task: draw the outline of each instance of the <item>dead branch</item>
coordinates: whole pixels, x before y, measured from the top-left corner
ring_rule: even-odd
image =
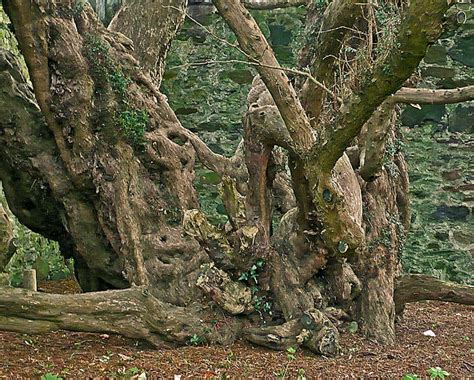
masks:
[[[314,62],[310,67],[312,75],[316,78],[314,81],[307,80],[303,87],[301,95],[301,100],[304,108],[312,120],[317,118],[321,111],[324,99],[326,98],[326,93],[320,90],[324,87],[315,85],[320,82],[326,88],[330,87],[334,79],[333,71],[336,58],[339,54],[345,35],[349,32],[356,21],[362,15],[361,7],[366,1],[342,0],[334,0],[327,8],[323,17],[323,22],[320,29],[314,37],[310,41],[311,46],[317,46]]]
[[[397,279],[395,284],[394,301],[399,309],[403,304],[425,300],[432,300],[459,303],[469,305],[474,305],[474,286],[464,285],[454,283],[441,280],[431,276],[418,274],[402,275]]]
[[[227,335],[229,331],[212,336],[205,327],[199,307],[179,307],[161,301],[154,297],[146,287],[134,287],[130,289],[66,295],[49,294],[5,287],[0,289],[0,330],[24,333],[35,334],[58,330],[80,331],[119,334],[129,338],[144,340],[156,346],[166,342],[185,344],[193,334],[198,334],[206,340],[228,342],[233,339],[233,334]]]
[[[412,104],[410,103],[427,104],[450,104],[474,100],[474,85],[452,89],[437,89],[411,88],[403,87],[394,94],[390,99],[391,101],[399,103],[405,103]]]
[[[331,356],[335,355],[340,352],[339,342],[339,334],[337,329],[325,314],[318,310],[313,309],[304,313],[298,318],[293,319],[281,325],[275,326],[257,327],[244,330],[244,337],[251,342],[260,345],[277,350],[285,350],[291,347],[303,346],[316,353]]]

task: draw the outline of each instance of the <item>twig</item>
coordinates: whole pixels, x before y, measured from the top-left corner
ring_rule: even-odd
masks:
[[[311,81],[316,85],[328,93],[340,103],[342,103],[343,99],[339,97],[332,91],[323,84],[315,79],[312,75],[307,72],[291,68],[276,66],[267,65],[252,59],[252,61],[247,61],[231,59],[232,60],[214,60],[198,62],[193,62],[181,65],[171,67],[170,70],[190,67],[197,66],[203,66],[217,64],[237,64],[235,63],[245,64],[253,66],[259,66],[271,69],[284,71],[303,76],[307,77]]]

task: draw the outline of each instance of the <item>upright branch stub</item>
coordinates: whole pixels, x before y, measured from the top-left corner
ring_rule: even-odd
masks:
[[[141,63],[144,67],[152,73],[158,85],[161,81],[165,66],[165,58],[175,35],[185,18],[186,0],[163,0],[159,1],[151,0],[132,0],[124,3],[117,14],[113,18],[108,29],[122,33],[128,37],[133,41],[135,52]]]
[[[307,151],[312,147],[314,140],[309,120],[300,102],[295,90],[284,71],[282,71],[273,51],[269,45],[254,19],[239,0],[212,0],[219,12],[236,35],[240,46],[250,62],[254,62],[258,64],[256,68],[272,96],[278,108],[293,141],[297,152],[303,152]]]
[[[334,65],[344,40],[344,37],[362,14],[361,8],[367,1],[355,0],[335,0],[330,3],[324,13],[321,26],[314,35],[310,32],[308,42],[303,50],[303,55],[301,64],[308,65],[314,78],[321,83],[328,87],[334,82]],[[312,123],[316,122],[321,112],[326,95],[326,91],[324,91],[312,81],[308,79],[304,84],[300,96],[303,106],[311,119]],[[307,58],[305,52],[317,49],[312,62],[304,62]]]
[[[335,128],[329,125],[330,133],[329,138],[321,149],[315,150],[314,154],[318,156],[319,165],[325,170],[332,168],[335,163],[352,141],[359,133],[362,127],[380,105],[387,97],[396,92],[411,75],[425,55],[427,47],[438,39],[442,31],[444,16],[453,2],[444,0],[412,0],[407,8],[396,39],[391,51],[385,59],[368,72],[358,91],[354,92],[344,103],[339,114]]]

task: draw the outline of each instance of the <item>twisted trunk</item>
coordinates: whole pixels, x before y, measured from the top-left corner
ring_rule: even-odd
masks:
[[[194,334],[209,342],[227,342],[241,336],[255,343],[280,350],[300,345],[320,354],[332,355],[339,351],[337,326],[348,320],[361,321],[363,333],[388,344],[394,341],[395,302],[407,303],[407,281],[395,282],[400,273],[399,254],[410,219],[407,169],[402,152],[386,152],[385,147],[396,139],[394,102],[426,97],[426,93],[403,90],[393,96],[421,60],[427,45],[439,36],[446,0],[411,1],[394,50],[371,66],[373,76],[337,93],[327,88],[336,82],[330,71],[337,59],[324,59],[342,52],[351,24],[361,22],[364,3],[345,0],[334,1],[326,9],[319,33],[310,37],[319,41],[317,51],[306,50],[302,62],[313,70],[295,87],[279,64],[255,21],[239,0],[213,1],[234,32],[243,52],[259,72],[248,98],[243,140],[232,159],[213,153],[197,136],[183,128],[158,88],[167,49],[183,17],[184,3],[137,0],[121,10],[107,30],[86,3],[80,7],[63,4],[38,5],[35,1],[3,0],[28,67],[33,88],[29,86],[12,54],[0,51],[0,106],[10,112],[0,114],[0,174],[11,209],[26,226],[60,243],[63,255],[75,257],[76,273],[83,290],[126,289],[70,296],[47,295],[0,288],[0,328],[17,331],[40,332],[58,328],[74,330],[117,333],[159,344],[162,340],[186,343]],[[222,196],[229,220],[224,229],[211,225],[200,211],[193,184],[195,158],[222,176]],[[444,287],[417,292],[417,298],[449,298]],[[456,288],[456,299],[470,300],[471,290]],[[285,212],[277,228],[272,224],[275,210]],[[469,87],[456,96],[463,100],[472,93]],[[133,53],[133,44],[146,69],[141,66]],[[436,93],[437,97],[450,98],[448,93]],[[387,66],[393,74],[382,75]]]

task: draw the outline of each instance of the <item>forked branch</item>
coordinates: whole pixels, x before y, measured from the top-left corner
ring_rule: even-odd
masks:
[[[259,64],[256,68],[272,96],[279,110],[287,128],[294,142],[296,150],[305,151],[309,150],[313,144],[314,140],[309,121],[294,89],[284,71],[277,70],[280,66],[272,50],[254,19],[241,3],[239,0],[212,0],[222,16],[236,35],[240,46],[249,59]]]
[[[330,170],[352,141],[359,133],[362,127],[385,99],[397,91],[412,74],[426,53],[427,47],[438,39],[441,33],[445,14],[451,5],[449,1],[443,0],[411,0],[399,30],[397,38],[389,55],[369,72],[359,91],[353,93],[342,108],[334,129],[330,128],[331,132],[327,142],[322,149],[315,152],[319,157],[320,163],[324,170]]]

